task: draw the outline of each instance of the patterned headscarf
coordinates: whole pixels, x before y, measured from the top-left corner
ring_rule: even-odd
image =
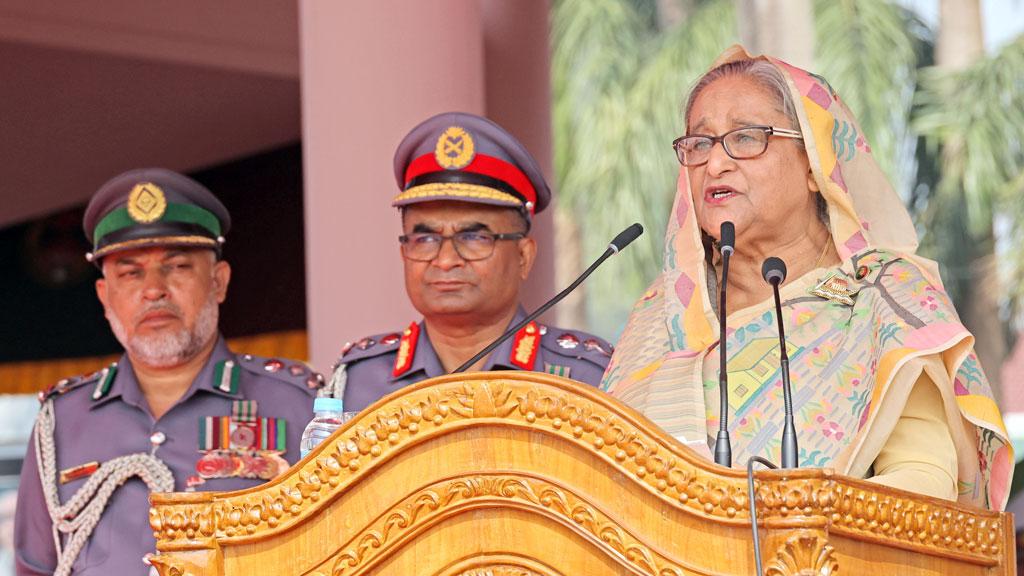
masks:
[[[845,474],[865,476],[899,417],[912,387],[923,372],[939,385],[958,456],[960,502],[997,509],[1005,506],[1014,459],[1006,430],[973,348],[973,338],[961,323],[940,282],[935,263],[914,254],[918,240],[907,211],[873,158],[855,118],[825,79],[773,58],[759,57],[781,71],[794,101],[809,164],[828,209],[830,235],[842,263],[838,268],[816,270],[783,286],[783,310],[803,466],[830,466]],[[667,231],[663,271],[635,307],[602,382],[602,388],[636,408],[679,440],[707,454],[708,425],[716,420],[705,404],[705,388],[717,395],[717,382],[704,382],[704,358],[718,343],[719,324],[708,291],[708,270],[686,170],[682,168]],[[776,458],[782,420],[778,336],[772,300],[730,316],[727,343],[730,377],[730,425],[736,463],[754,454]],[[712,67],[752,58],[743,48],[734,45]],[[821,296],[823,285],[848,296],[849,300]]]

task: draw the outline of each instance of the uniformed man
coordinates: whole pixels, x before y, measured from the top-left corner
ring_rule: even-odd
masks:
[[[378,399],[411,383],[450,373],[526,316],[519,303],[521,286],[530,273],[538,246],[529,234],[534,216],[548,205],[551,193],[535,160],[515,138],[498,125],[482,117],[464,113],[447,113],[432,117],[413,129],[400,144],[394,158],[395,175],[400,192],[391,203],[401,210],[403,234],[400,238],[407,295],[423,317],[402,330],[366,337],[344,347],[332,380],[333,394],[343,396],[345,411],[359,411]],[[597,385],[613,351],[606,341],[584,332],[531,323],[469,370],[528,370],[552,373]]]
[[[226,295],[232,269],[219,256],[231,222],[225,207],[203,186],[186,176],[164,169],[132,170],[109,181],[94,195],[85,213],[84,228],[94,249],[88,256],[103,272],[95,287],[114,335],[126,350],[120,360],[91,375],[64,380],[40,395],[42,407],[22,470],[15,524],[17,574],[140,575],[151,573],[143,559],[156,546],[148,518],[150,491],[231,490],[252,487],[276,476],[299,458],[299,439],[322,379],[301,363],[232,353],[218,331],[218,307]]]

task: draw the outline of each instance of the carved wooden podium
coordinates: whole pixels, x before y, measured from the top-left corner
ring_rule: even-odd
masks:
[[[566,379],[530,372],[470,373],[427,380],[375,403],[282,477],[256,489],[226,493],[173,493],[153,495],[150,516],[159,554],[153,560],[162,576],[267,574],[333,576],[368,574],[452,576],[649,574],[658,575],[755,574],[745,473],[716,466],[696,456],[634,411],[599,391]],[[757,473],[756,495],[765,571],[769,575],[896,574],[1012,574],[1015,564],[1011,515],[972,509],[839,476],[826,469]]]

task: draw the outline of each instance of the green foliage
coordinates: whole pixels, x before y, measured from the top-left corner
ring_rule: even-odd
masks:
[[[947,229],[944,225],[952,218],[951,212],[960,211],[960,220],[967,222],[970,242],[992,242],[993,226],[1009,233],[1008,246],[1020,246],[1024,239],[1024,204],[1020,201],[1024,188],[1024,39],[1022,35],[991,57],[982,59],[967,69],[951,72],[936,68],[922,69],[914,125],[932,149],[955,147],[958,153],[948,155],[942,169],[941,181],[929,198],[923,219],[926,228],[934,231]],[[1006,295],[1011,309],[1024,294],[1024,257],[1019,250],[1008,251],[1001,271],[1010,289]],[[929,238],[930,242],[950,251],[963,250],[963,246],[945,246],[941,238]]]
[[[621,327],[634,301],[661,269],[664,231],[679,170],[670,142],[682,132],[681,105],[687,89],[723,50],[737,40],[732,1],[718,0],[703,2],[687,21],[665,32],[655,28],[655,20],[636,8],[639,2],[624,0],[559,0],[554,4],[552,69],[554,94],[555,159],[560,208],[577,215],[583,235],[583,253],[588,256],[602,252],[609,238],[636,219],[644,225],[646,234],[615,263],[615,274],[597,274],[588,288],[591,328],[609,336]]]
[[[615,272],[594,275],[587,291],[592,329],[611,337],[620,329],[634,300],[661,269],[664,229],[680,170],[669,145],[683,131],[681,107],[689,87],[737,37],[734,0],[693,1],[687,21],[668,29],[659,29],[658,0],[555,0],[552,17],[552,60],[555,163],[559,210],[570,212],[579,223],[585,259],[602,251],[608,238],[636,219],[644,223],[646,234],[614,263]],[[969,69],[952,75],[930,68],[933,34],[913,13],[892,0],[815,0],[816,71],[827,77],[854,113],[880,165],[907,202],[924,236],[924,253],[954,266],[950,287],[955,298],[968,282],[965,246],[986,230],[1006,228],[1015,246],[1024,243],[1024,144],[1024,36]],[[1024,251],[1013,251],[1004,274],[1011,280],[1010,307],[1024,296]],[[958,142],[964,147],[956,162],[939,162],[940,150]]]
[[[856,117],[873,150],[874,157],[902,197],[909,197],[914,175],[914,155],[915,141],[910,132],[909,120],[913,99],[919,55],[917,47],[928,30],[912,13],[887,0],[816,0],[814,4],[815,14],[816,52],[815,57],[816,71],[829,80]]]

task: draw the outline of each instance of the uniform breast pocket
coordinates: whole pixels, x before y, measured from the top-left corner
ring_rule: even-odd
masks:
[[[147,569],[142,560],[144,555],[154,551],[155,543],[148,521],[148,488],[139,478],[132,478],[114,491],[104,507],[100,518],[75,562],[73,573],[77,576],[124,574],[145,574]],[[65,539],[65,550],[69,543]]]
[[[95,527],[75,561],[73,573],[78,574],[84,574],[86,570],[103,566],[110,558],[111,536],[114,520],[105,513]],[[67,550],[71,542],[65,539],[63,549]]]
[[[242,490],[258,486],[266,482],[266,480],[245,478],[232,477],[230,478],[216,478],[208,479],[203,483],[199,489],[203,491],[216,491],[220,492]]]

